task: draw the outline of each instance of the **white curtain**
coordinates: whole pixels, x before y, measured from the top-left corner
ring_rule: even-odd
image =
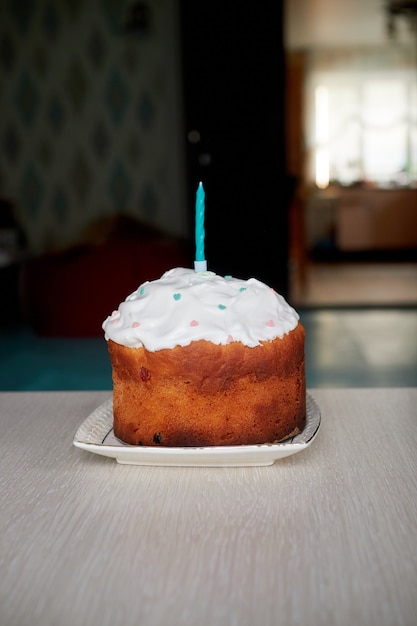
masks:
[[[305,138],[308,158],[307,179],[324,187],[332,180],[345,185],[360,181],[366,181],[380,186],[417,185],[417,80],[416,55],[413,47],[389,44],[383,49],[368,49],[315,51],[309,55],[305,88]]]

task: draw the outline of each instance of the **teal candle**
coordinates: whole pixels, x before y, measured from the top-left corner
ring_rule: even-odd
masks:
[[[205,260],[204,246],[205,234],[204,222],[205,210],[205,194],[202,182],[200,182],[196,194],[196,207],[195,230],[195,237],[196,251],[195,260],[198,262],[204,262]]]

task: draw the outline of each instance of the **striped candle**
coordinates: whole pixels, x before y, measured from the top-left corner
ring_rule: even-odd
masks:
[[[206,271],[207,267],[207,263],[205,259],[204,247],[205,237],[204,219],[205,215],[205,194],[202,182],[200,182],[197,189],[195,209],[195,238],[196,250],[194,267],[196,271]]]

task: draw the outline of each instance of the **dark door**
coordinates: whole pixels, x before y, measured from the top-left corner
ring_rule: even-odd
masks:
[[[285,173],[284,110],[284,71],[281,2],[272,0],[265,3],[207,0],[180,0],[187,166],[187,184],[190,219],[193,229],[195,192],[199,180],[203,181],[206,192],[206,230],[205,247],[209,268],[215,272],[244,278],[255,276],[287,295],[288,221],[288,192]]]

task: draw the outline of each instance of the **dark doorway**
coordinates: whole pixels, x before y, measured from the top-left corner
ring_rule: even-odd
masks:
[[[277,1],[257,4],[195,0],[180,0],[181,20],[187,167],[187,184],[190,219],[194,223],[195,191],[199,181],[203,181],[206,192],[206,256],[210,269],[221,274],[230,274],[244,278],[255,276],[287,295],[288,287],[287,263],[288,257],[288,204],[290,191],[285,170],[284,114],[284,63],[281,2]]]

